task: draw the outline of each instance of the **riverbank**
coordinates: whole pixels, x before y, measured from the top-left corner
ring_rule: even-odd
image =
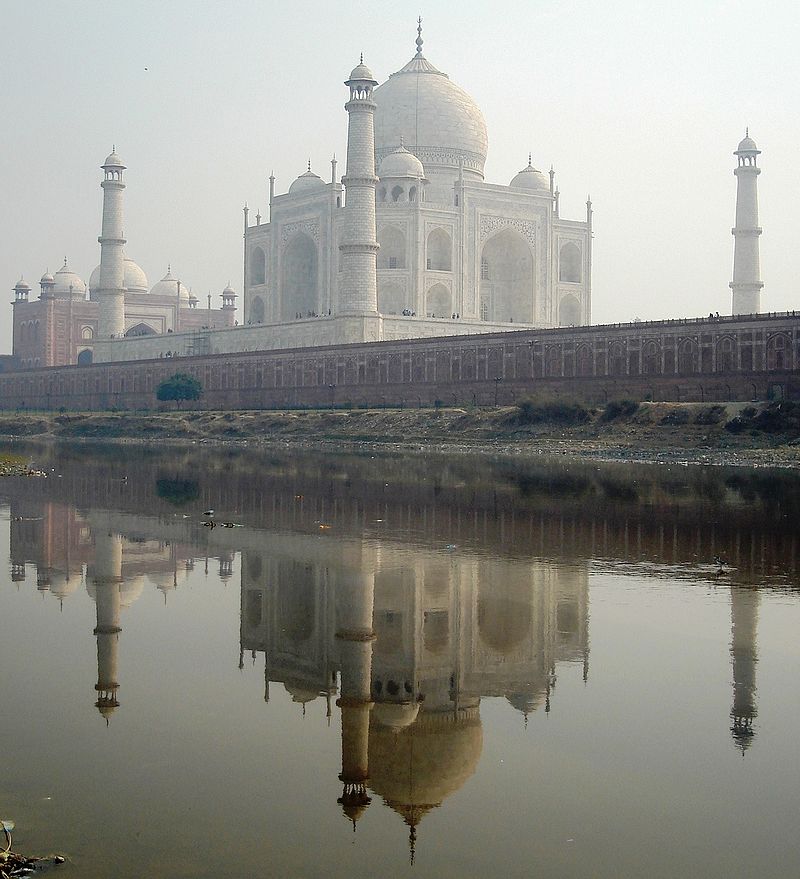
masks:
[[[615,460],[672,461],[753,466],[800,467],[800,404],[636,403],[617,401],[595,410],[568,403],[532,403],[488,409],[364,409],[220,412],[202,411],[147,413],[0,413],[0,436],[8,438],[40,438],[155,442],[211,442],[295,445],[304,447],[363,448],[450,452],[483,452],[516,456],[565,455]]]

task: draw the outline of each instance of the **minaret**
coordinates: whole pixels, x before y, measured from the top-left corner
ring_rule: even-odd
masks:
[[[758,591],[733,587],[731,594],[732,633],[730,650],[732,665],[733,687],[733,703],[730,714],[732,722],[731,731],[736,747],[743,753],[750,747],[754,736],[753,721],[757,715],[755,670],[758,657],[756,644],[758,609],[760,598]]]
[[[340,246],[341,276],[337,314],[368,316],[377,315],[377,282],[376,255],[379,247],[376,237],[375,185],[378,181],[375,172],[374,137],[374,114],[376,107],[372,94],[377,83],[368,67],[363,65],[363,55],[361,61],[344,84],[350,87],[350,99],[345,107],[349,115],[346,175],[341,179],[346,188],[343,231]]]
[[[342,771],[339,777],[343,784],[342,796],[338,800],[345,814],[352,822],[355,830],[356,822],[371,801],[365,788],[369,777],[368,753],[370,712],[372,708],[371,691],[372,643],[375,637],[373,630],[374,578],[372,572],[349,570],[342,574],[337,587],[337,625],[336,636],[339,647],[341,674],[341,693],[336,705],[341,708],[342,736]]]
[[[98,307],[98,338],[105,339],[124,335],[124,258],[123,249],[125,242],[123,235],[123,193],[126,186],[122,179],[125,167],[114,148],[101,167],[106,174],[101,184],[103,191],[103,206],[102,233],[98,240],[101,246],[100,277],[97,291]]]
[[[94,633],[97,638],[98,680],[95,687],[98,697],[95,705],[107,723],[119,703],[117,699],[118,684],[118,648],[119,644],[122,572],[122,539],[119,535],[100,531],[95,537],[95,560],[94,569],[91,573],[94,582],[95,592],[97,623]]]
[[[735,240],[734,253],[733,279],[729,286],[732,290],[732,315],[760,313],[760,299],[763,283],[760,278],[759,237],[763,231],[758,224],[757,178],[761,171],[757,164],[757,157],[761,152],[750,137],[749,128],[734,154],[738,159],[738,165],[734,171],[737,181],[737,193],[735,227],[731,230]]]

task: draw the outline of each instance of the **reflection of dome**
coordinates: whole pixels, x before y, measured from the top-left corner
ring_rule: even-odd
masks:
[[[516,709],[526,715],[535,710],[541,705],[546,702],[547,694],[547,687],[545,683],[542,688],[536,691],[517,692],[507,695],[507,701]]]
[[[420,158],[429,173],[438,166],[457,171],[459,159],[463,157],[465,173],[472,172],[482,178],[488,146],[486,124],[479,108],[468,94],[426,60],[420,49],[413,59],[374,91],[373,96],[377,106],[374,119],[376,157],[379,162],[397,148],[403,137],[412,152]]]
[[[85,294],[86,286],[82,279],[68,266],[65,258],[64,266],[55,273],[54,278],[53,294],[57,297],[82,296]]]
[[[148,280],[144,272],[138,264],[128,257],[124,257],[124,276],[123,285],[127,292],[136,293],[148,293]],[[100,282],[100,271],[101,267],[98,265],[91,274],[88,285],[91,294],[95,293],[99,286]]]
[[[375,721],[383,727],[398,730],[405,728],[416,720],[419,710],[419,702],[395,703],[378,702],[373,706],[372,716]]]
[[[79,571],[68,572],[56,571],[50,571],[50,591],[58,599],[62,600],[76,591],[81,581],[81,576]]]
[[[114,584],[119,589],[120,597],[120,606],[124,608],[130,607],[140,596],[144,590],[145,580],[144,575],[138,575],[125,580],[118,584]],[[88,594],[92,600],[97,601],[97,586],[93,577],[89,576],[86,582],[86,589]]]
[[[401,145],[397,150],[388,154],[381,162],[378,173],[380,178],[402,178],[406,177],[419,178],[424,178],[424,169],[421,161],[412,153],[407,150]]]
[[[285,690],[292,696],[292,701],[296,703],[300,703],[304,705],[309,702],[315,700],[318,696],[320,692],[308,688],[303,682],[288,681],[284,683]]]
[[[296,194],[318,189],[324,188],[325,184],[319,176],[312,172],[309,168],[306,172],[300,175],[289,187],[289,193]]]
[[[476,770],[482,749],[482,732],[478,707],[461,710],[456,717],[451,711],[436,713],[421,710],[416,722],[400,730],[382,726],[375,722],[371,722],[369,742],[370,788],[379,795],[412,826],[429,810],[439,805],[449,796],[461,788]]]
[[[156,296],[165,296],[174,299],[178,294],[180,284],[180,300],[188,300],[190,294],[187,286],[171,275],[171,267],[168,267],[168,273],[150,289],[150,294]]]
[[[545,191],[549,192],[550,188],[550,184],[548,178],[543,173],[532,166],[530,156],[528,166],[519,172],[511,181],[510,187],[518,189]]]

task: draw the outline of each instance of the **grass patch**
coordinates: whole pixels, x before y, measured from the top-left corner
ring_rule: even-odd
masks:
[[[639,408],[639,402],[630,399],[610,400],[605,406],[600,417],[601,422],[608,422],[622,417],[629,418],[636,413]]]
[[[516,423],[527,425],[541,423],[553,423],[563,425],[573,425],[585,423],[590,419],[589,411],[579,403],[558,401],[537,401],[533,399],[524,399],[517,404],[514,416]]]

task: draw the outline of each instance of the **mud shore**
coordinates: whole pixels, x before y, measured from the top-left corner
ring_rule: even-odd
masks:
[[[331,449],[384,449],[394,451],[486,454],[517,457],[570,456],[596,459],[800,468],[800,433],[792,419],[775,420],[775,405],[642,403],[611,417],[604,409],[523,413],[518,406],[487,409],[365,409],[219,412],[197,411],[146,413],[0,413],[0,439],[25,439],[102,440],[136,442],[221,443]]]

